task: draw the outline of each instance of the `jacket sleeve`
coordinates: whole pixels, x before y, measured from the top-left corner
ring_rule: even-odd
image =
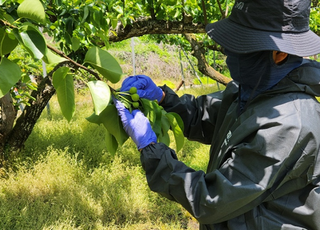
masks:
[[[216,170],[207,174],[201,170],[196,171],[186,165],[182,162],[178,160],[173,150],[161,143],[156,144],[150,145],[143,149],[141,153],[141,159],[142,165],[146,173],[148,184],[151,190],[160,194],[169,199],[179,203],[202,224],[213,224],[222,222],[231,219],[249,210],[258,205],[261,201],[261,196],[264,192],[265,188],[253,182],[239,171],[233,171],[241,177],[241,182],[236,183],[218,170]]]
[[[186,94],[180,97],[175,93],[167,86],[163,86],[162,88],[166,95],[163,102],[160,105],[168,112],[174,112],[180,115],[184,123],[184,135],[190,140],[197,141],[206,144],[210,144],[213,136],[215,125],[220,106],[222,100],[223,92],[217,92],[212,94],[200,96],[196,98],[194,96]]]

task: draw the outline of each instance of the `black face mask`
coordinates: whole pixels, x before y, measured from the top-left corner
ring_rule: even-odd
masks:
[[[224,50],[227,56],[226,62],[229,68],[230,74],[234,81],[238,82],[241,90],[240,92],[242,105],[248,101],[252,99],[261,93],[273,87],[290,72],[301,65],[303,59],[301,57],[290,55],[279,65],[275,64],[273,57],[273,51],[261,51],[252,53],[244,54],[240,54],[234,53],[228,50]]]

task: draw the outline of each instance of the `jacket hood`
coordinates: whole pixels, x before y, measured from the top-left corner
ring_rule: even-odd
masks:
[[[309,59],[304,59],[303,62],[299,68],[297,68],[288,74],[288,76],[283,79],[274,87],[268,92],[272,93],[297,92],[302,92],[318,97],[320,96],[320,63]]]

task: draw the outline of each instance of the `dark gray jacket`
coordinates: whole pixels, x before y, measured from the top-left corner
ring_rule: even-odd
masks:
[[[314,97],[320,95],[320,63],[308,61],[292,72],[272,89],[256,97],[241,115],[237,114],[238,102],[237,96],[238,86],[233,82],[229,83],[224,91],[195,98],[189,95],[185,95],[180,98],[167,87],[163,88],[166,94],[165,100],[161,105],[168,111],[178,112],[184,121],[185,127],[185,135],[188,139],[211,145],[210,156],[210,161],[206,172],[193,170],[177,159],[175,152],[161,143],[150,145],[141,151],[141,162],[146,172],[147,180],[151,190],[179,203],[189,211],[200,223],[200,229],[229,229],[240,230],[249,229],[253,230],[300,229],[320,230],[320,161],[319,157],[320,139],[320,105]]]

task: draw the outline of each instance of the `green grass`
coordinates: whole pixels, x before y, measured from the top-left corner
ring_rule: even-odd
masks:
[[[19,229],[124,229],[134,230],[149,229],[173,230],[198,228],[196,221],[178,204],[168,200],[149,190],[144,173],[140,165],[139,154],[133,142],[129,139],[119,150],[114,157],[106,151],[104,139],[104,128],[90,123],[84,119],[92,113],[92,101],[88,93],[77,94],[77,109],[74,117],[69,124],[62,116],[55,96],[50,102],[50,114],[44,110],[25,146],[24,150],[12,163],[12,168],[3,169],[0,181],[0,229],[6,230]],[[208,160],[209,146],[186,141],[185,147],[178,153],[179,159],[194,168],[200,170],[205,170]],[[199,89],[189,89],[188,91],[196,94],[213,90],[201,88]],[[185,93],[179,90],[179,94]]]

